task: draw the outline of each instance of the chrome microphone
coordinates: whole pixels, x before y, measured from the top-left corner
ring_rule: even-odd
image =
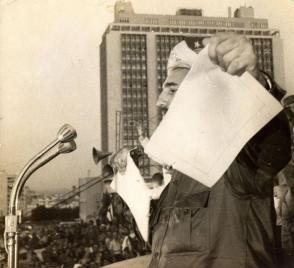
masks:
[[[56,151],[51,155],[42,161],[35,167],[29,170],[29,171],[25,176],[18,188],[18,190],[16,194],[16,202],[17,200],[16,207],[16,211],[18,208],[18,199],[21,194],[23,187],[25,183],[32,174],[40,168],[61,154],[65,154],[73,152],[77,147],[75,141],[69,141],[71,142],[61,143],[59,144]]]
[[[60,154],[69,153],[76,149],[76,145],[74,141],[73,141],[77,136],[76,130],[68,124],[64,124],[59,130],[55,139],[47,146],[42,150],[27,163],[18,176],[13,186],[11,193],[9,205],[9,214],[5,218],[5,235],[4,239],[5,243],[5,248],[8,254],[8,268],[17,268],[18,266],[18,225],[21,219],[21,213],[18,209],[18,198],[21,191],[25,183],[32,174],[38,169],[43,166],[50,161]],[[29,169],[47,153],[57,145],[58,145],[57,151],[46,159],[42,161],[35,168]]]

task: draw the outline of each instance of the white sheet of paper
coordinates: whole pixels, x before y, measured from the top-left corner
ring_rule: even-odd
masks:
[[[125,174],[123,175],[118,172],[114,177],[110,187],[114,189],[124,200],[130,209],[134,217],[140,232],[143,238],[146,242],[148,240],[150,203],[150,191],[145,182],[129,153],[127,159],[127,166]]]
[[[169,165],[185,174],[210,187],[221,177],[246,143],[268,122],[283,109],[280,103],[276,100],[247,72],[240,77],[230,75],[224,72],[216,65],[211,62],[208,56],[207,47],[202,50],[194,64],[181,85],[166,115],[152,136],[144,151],[155,161]]]

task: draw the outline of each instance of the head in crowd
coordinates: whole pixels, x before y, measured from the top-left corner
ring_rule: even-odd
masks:
[[[163,183],[163,179],[164,179],[162,174],[160,173],[155,173],[152,177],[151,182],[152,184],[152,188],[155,188],[161,186]]]

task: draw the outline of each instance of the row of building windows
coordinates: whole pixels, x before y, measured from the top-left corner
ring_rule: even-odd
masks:
[[[136,98],[138,99],[129,99],[123,100],[123,105],[126,109],[133,108],[143,108],[147,107],[146,103],[146,99],[144,98],[140,98],[142,99]]]
[[[132,41],[145,43],[146,39],[145,40],[145,35],[139,34],[122,34],[121,39],[122,42],[128,41]]]
[[[132,66],[126,66],[122,67],[123,78],[127,80],[126,81],[134,80],[134,82],[138,81],[139,83],[141,80],[143,81],[147,80],[146,79],[145,75],[143,79],[142,74],[144,72],[146,72],[146,66],[144,66],[137,64],[136,66],[135,64]]]
[[[145,43],[141,41],[132,40],[128,40],[126,41],[122,41],[122,47],[123,47],[127,46],[132,45],[132,47],[143,49],[145,48]]]
[[[146,49],[145,47],[137,46],[137,47],[133,45],[132,46],[128,45],[124,45],[123,47],[122,45],[122,51],[126,53],[126,54],[130,54],[130,52],[143,53],[147,50]]]
[[[142,80],[139,76],[137,79],[134,79],[133,77],[130,79],[128,79],[124,77],[123,76],[122,81],[123,87],[127,87],[142,88],[146,88],[147,86],[147,79]]]
[[[240,34],[246,34],[246,31],[251,35],[268,36],[269,36],[271,31],[264,29],[268,27],[261,27],[265,30],[245,30],[236,28],[225,27],[223,27],[227,29],[219,28],[199,28],[171,27],[165,27],[167,26],[159,27],[161,26],[156,27],[152,27],[140,26],[134,27],[118,25],[112,25],[109,30],[118,31],[149,32],[160,32],[181,33],[190,33],[194,34],[195,33],[210,34],[214,34],[218,32],[236,32]],[[239,27],[242,28],[244,27]]]
[[[123,41],[125,42],[121,42],[122,47],[123,51],[128,51],[129,48],[132,48],[136,53],[140,54],[144,54],[144,52],[146,49],[145,42],[143,45],[141,42],[131,41]],[[127,52],[126,54],[128,54]]]
[[[123,104],[128,105],[133,105],[137,102],[141,104],[139,105],[146,104],[147,94],[145,91],[144,93],[139,95],[140,94],[127,94],[123,93]]]
[[[123,89],[124,88],[131,88],[140,90],[141,88],[146,89],[147,85],[147,79],[142,80],[138,75],[138,77],[136,80],[134,77],[128,78],[125,75],[122,80]]]
[[[149,100],[145,99],[140,99],[142,100],[128,100],[127,103],[123,103],[123,107],[126,108],[122,111],[128,113],[132,111],[132,110],[136,108],[137,110],[138,108],[138,112],[141,108],[144,108],[144,110],[147,106],[148,108],[147,101]]]
[[[145,69],[146,69],[146,65],[143,65],[143,64],[139,64],[140,65],[140,68],[130,68],[130,69],[127,69],[125,68],[122,70],[122,74],[124,77],[127,77],[127,76],[135,76],[137,74],[137,75],[141,75],[142,74],[142,72],[145,72]],[[137,64],[135,64],[135,67],[138,67],[138,66],[136,66]],[[132,67],[134,67],[133,65]],[[123,66],[126,67],[126,66]]]
[[[139,96],[143,98],[147,98],[148,94],[147,89],[146,87],[136,88],[122,87],[122,95],[123,99],[127,99],[131,98],[135,99]]]
[[[138,53],[137,51],[131,51],[134,53],[124,53],[124,55],[122,57],[123,62],[124,60],[128,61],[126,60],[133,60],[131,61],[136,60],[144,61],[146,60],[146,56],[142,53]]]
[[[125,109],[126,110],[122,113],[129,118],[128,119],[132,118],[136,116],[138,120],[139,117],[142,120],[148,119],[147,117],[149,116],[145,115],[147,116],[143,116],[145,112],[146,113],[148,114],[148,110],[147,107],[124,107]]]
[[[128,64],[123,63],[122,67],[121,67],[123,71],[125,70],[129,70],[135,72],[132,74],[135,74],[136,71],[146,71],[146,65],[141,63],[135,62],[134,64],[131,60],[131,62],[128,62]],[[144,78],[146,78],[145,76]]]
[[[142,84],[138,84],[139,82],[137,84],[132,81],[125,81],[123,78],[123,84],[122,84],[123,86],[122,87],[124,91],[127,90],[131,89],[133,90],[137,90],[139,91],[143,89],[143,90],[147,90],[147,82],[143,84],[142,82]]]
[[[127,17],[120,17],[119,21],[122,23],[129,23],[129,18]]]
[[[145,121],[146,122],[147,122],[146,118],[138,117],[134,117],[130,118],[127,118],[127,123],[123,125],[123,129],[124,133],[132,133],[135,137],[136,140],[139,137],[135,134],[137,134],[136,127],[140,121],[140,124]]]
[[[195,20],[182,20],[173,18],[173,19],[168,20],[170,25],[189,26],[206,26],[210,27],[214,26],[219,27],[227,27],[244,28],[245,26],[244,22],[240,22],[223,20],[209,20],[205,19]]]
[[[126,67],[124,69],[128,67],[133,67],[135,66],[137,68],[142,68],[146,69],[146,58],[145,56],[141,58],[140,57],[140,56],[136,57],[135,57],[127,59],[122,59],[122,67]]]
[[[186,19],[170,18],[167,22],[171,25],[186,26],[208,26],[227,27],[242,28],[246,27],[245,23],[244,22],[236,21],[223,20],[209,19],[205,18],[204,20],[203,16],[201,19]],[[264,21],[251,21],[250,23],[250,27],[263,29],[268,27],[268,23]],[[158,25],[160,22],[158,18],[145,18],[145,23],[148,24],[154,25]],[[129,18],[127,17],[120,17],[119,21],[122,23],[129,23]],[[132,26],[132,30],[136,31],[138,27],[139,26]]]
[[[131,88],[125,87],[123,85],[122,89],[123,95],[123,99],[131,97],[134,97],[138,95],[138,94],[142,94],[143,96],[147,96],[147,88],[145,87],[140,87],[136,88],[134,87],[130,89]]]
[[[146,62],[141,61],[138,59],[136,60],[129,60],[127,64],[124,62],[122,62],[122,67],[121,65],[122,70],[122,74],[125,75],[132,75],[141,74],[142,72],[146,72],[147,65]]]
[[[145,18],[145,23],[148,24],[159,24],[159,20],[156,18]]]

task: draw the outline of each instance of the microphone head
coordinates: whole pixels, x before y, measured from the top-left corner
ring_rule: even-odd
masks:
[[[61,143],[58,145],[58,151],[60,154],[64,154],[69,153],[75,150],[76,150],[77,147],[75,141],[69,141],[71,142]]]
[[[68,142],[74,140],[77,136],[76,130],[70,125],[68,124],[64,124],[59,130],[57,135],[57,139],[61,142],[63,143]]]

